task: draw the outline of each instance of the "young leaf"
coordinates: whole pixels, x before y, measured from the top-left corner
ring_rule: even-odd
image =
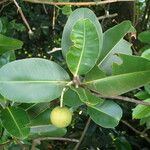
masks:
[[[66,55],[69,49],[72,44],[72,42],[70,38],[71,33],[73,28],[76,23],[77,22],[82,19],[88,19],[92,22],[95,27],[96,28],[99,40],[99,51],[101,51],[103,39],[102,29],[100,24],[96,16],[90,9],[86,8],[79,8],[72,12],[72,13],[69,17],[63,31],[62,40],[61,44],[63,56],[66,58]]]
[[[6,109],[2,110],[1,115],[1,120],[4,127],[11,135],[17,138],[22,139],[26,138],[28,135],[30,131],[29,127],[26,125],[29,123],[29,119],[27,113],[23,109],[14,107],[7,107]]]
[[[95,96],[89,91],[85,89],[81,88],[75,88],[72,90],[76,91],[76,92],[79,96],[82,102],[88,105],[95,105],[100,104],[104,102],[104,100],[99,98]]]
[[[66,58],[67,64],[68,66],[74,76],[81,75],[85,74],[90,71],[91,68],[93,68],[97,61],[99,57],[100,52],[99,45],[99,39],[97,31],[93,23],[88,19],[82,19],[78,21],[77,21],[72,30],[71,35],[71,39],[73,43],[73,44],[70,48],[67,54],[67,60]]]
[[[22,41],[11,38],[5,36],[0,34],[0,54],[2,54],[8,51],[14,50],[21,49],[23,44]]]
[[[7,64],[1,68],[0,69],[0,93],[5,97],[16,102],[27,103],[31,103],[48,102],[57,98],[60,96],[63,88],[69,81],[69,76],[66,71],[57,64],[54,62],[43,59],[37,58],[33,58],[29,59],[25,59],[12,62]]]
[[[138,37],[141,42],[146,43],[150,43],[150,31],[143,31],[145,32],[141,32]]]
[[[132,115],[134,119],[139,119],[143,118],[150,117],[150,107],[148,106],[140,105],[140,104],[136,106],[133,110],[133,111]],[[146,99],[148,100],[145,100],[145,102],[150,102],[150,99]]]
[[[52,125],[41,125],[37,126],[32,126],[30,129],[29,139],[32,139],[42,137],[60,137],[65,135],[67,131],[65,128],[57,128]]]
[[[88,112],[92,120],[97,124],[105,128],[113,128],[117,126],[122,116],[122,110],[119,105],[118,106],[115,102],[107,100],[108,101],[104,101],[101,105],[101,103],[94,106],[93,105],[89,105],[88,108]]]
[[[107,96],[121,95],[122,94],[137,88],[149,83],[150,83],[150,61],[141,57],[136,56],[132,56],[120,54],[121,55],[119,55],[123,62],[121,65],[119,65],[115,64],[113,67],[113,75],[98,79],[94,79],[83,82],[90,88],[97,91],[101,94]]]

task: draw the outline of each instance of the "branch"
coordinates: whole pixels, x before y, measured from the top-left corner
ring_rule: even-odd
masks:
[[[148,135],[144,132],[142,131],[141,133],[140,131],[136,129],[131,125],[127,122],[123,120],[120,121],[123,123],[136,133],[140,135],[142,137],[149,143],[150,143],[150,138],[148,138]]]
[[[150,106],[150,102],[146,102],[134,99],[135,98],[131,98],[122,96],[103,96],[98,92],[92,89],[88,88],[88,90],[89,90],[96,95],[101,98],[112,99],[118,100],[125,101],[129,102],[143,105],[148,106]]]
[[[24,0],[22,1],[34,3],[45,4],[54,5],[61,6],[65,5],[80,6],[88,6],[97,5],[101,5],[110,3],[123,2],[128,1],[126,2],[135,1],[133,0],[108,0],[97,2],[51,2],[48,0]]]
[[[113,13],[115,14],[106,15],[98,17],[98,20],[100,20],[108,18],[112,18],[118,16],[118,14],[117,13]]]
[[[22,19],[27,27],[29,31],[28,32],[29,34],[33,34],[33,31],[32,31],[28,22],[25,17],[21,8],[17,2],[18,1],[14,0],[13,1],[18,10],[20,14]]]
[[[49,54],[51,54],[55,52],[63,50],[61,49],[63,48],[58,48],[54,47],[52,50],[47,52]]]
[[[89,118],[84,129],[84,131],[83,131],[78,143],[76,145],[74,149],[74,150],[78,150],[79,147],[84,137],[89,126],[91,121],[91,119]]]
[[[42,138],[38,138],[33,140],[32,146],[31,150],[35,150],[35,147],[41,143],[41,141],[48,140],[52,140],[65,141],[78,143],[80,141],[76,139],[65,138],[55,137],[44,137]]]

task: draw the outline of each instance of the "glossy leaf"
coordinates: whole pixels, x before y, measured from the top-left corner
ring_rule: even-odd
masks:
[[[138,97],[136,98],[144,100],[150,98],[150,94],[147,93],[149,92],[144,91],[140,91],[133,96]]]
[[[138,119],[149,117],[150,117],[150,107],[149,106],[139,105],[141,104],[137,105],[133,110],[133,113],[132,114],[133,118]],[[150,102],[150,99],[146,99],[148,100],[145,100],[145,102]]]
[[[49,108],[49,103],[23,103],[20,105],[18,106],[22,108],[27,112],[28,112],[30,119],[33,119],[37,117],[38,116],[47,109]]]
[[[18,40],[11,38],[5,36],[0,34],[0,54],[2,54],[8,51],[14,50],[21,49],[23,44],[20,40]]]
[[[145,31],[141,33],[140,33],[138,37],[141,42],[146,43],[150,43],[150,31]]]
[[[109,53],[107,57],[103,60],[99,66],[102,70],[102,71],[107,72],[105,73],[109,75],[112,74],[112,67],[113,63],[121,64],[122,62],[122,60],[116,55],[120,53],[122,54],[131,55],[132,55],[132,53],[131,44],[125,40],[123,39],[121,39],[114,47]]]
[[[17,138],[23,139],[27,137],[30,131],[29,127],[26,125],[29,123],[29,119],[27,114],[23,109],[14,107],[7,107],[6,109],[2,110],[1,115],[1,120],[3,125],[8,132],[13,136]]]
[[[141,57],[136,56],[132,56],[120,54],[121,55],[119,55],[123,62],[121,65],[114,64],[113,67],[113,75],[111,76],[106,77],[98,79],[94,79],[90,80],[84,82],[88,87],[99,92],[101,94],[107,96],[119,95],[127,92],[142,86],[146,84],[150,83],[150,61]]]
[[[72,90],[76,91],[76,92],[79,96],[82,102],[88,105],[95,105],[103,103],[105,101],[103,99],[99,98],[94,95],[89,91],[85,89],[81,88],[75,88]]]
[[[30,133],[29,138],[32,139],[42,137],[60,137],[65,135],[67,131],[65,128],[56,128],[55,126],[51,125],[41,125],[37,126],[32,126],[30,129]]]
[[[127,33],[135,31],[135,30],[132,25],[130,21],[123,21],[123,22],[111,28],[105,32],[104,31],[103,38],[103,45],[102,50],[99,61],[100,65],[104,62],[107,57],[108,60],[110,56],[114,53],[115,53],[115,46],[117,46],[117,45]],[[124,51],[120,49],[119,49],[120,52]]]
[[[83,103],[80,99],[76,92],[71,89],[69,89],[65,92],[63,100],[64,104],[70,107],[77,107],[82,105]]]
[[[105,128],[113,128],[117,126],[122,116],[122,110],[119,105],[118,106],[115,102],[107,100],[108,101],[103,101],[105,102],[101,104],[97,104],[96,106],[89,105],[88,110],[88,112],[92,120],[97,124]]]
[[[77,22],[82,19],[88,19],[92,22],[95,27],[96,28],[99,39],[99,51],[101,51],[102,45],[102,40],[103,38],[101,26],[96,16],[90,9],[86,8],[79,8],[72,12],[72,13],[69,17],[63,31],[62,40],[61,44],[63,56],[66,58],[66,55],[69,49],[72,44],[72,42],[70,38],[71,33],[73,28],[76,23]]]
[[[0,93],[6,98],[16,102],[29,103],[31,103],[48,102],[57,98],[61,95],[62,90],[64,86],[68,83],[69,77],[66,71],[57,64],[54,62],[43,59],[37,58],[32,58],[30,59],[25,59],[12,62],[8,64],[7,64],[0,69]]]
[[[50,108],[42,112],[37,116],[31,119],[30,124],[30,126],[46,125],[49,125],[50,123],[50,114],[52,110],[52,108]]]
[[[67,54],[67,59],[66,59],[68,67],[74,76],[86,74],[91,68],[93,68],[97,61],[99,57],[100,52],[99,43],[99,39],[98,34],[96,28],[92,22],[88,19],[82,19],[78,21],[77,21],[72,30],[71,35],[71,39],[73,43],[73,44],[70,48]]]
[[[150,60],[150,48],[146,50],[142,53],[142,55],[141,56],[145,58]]]

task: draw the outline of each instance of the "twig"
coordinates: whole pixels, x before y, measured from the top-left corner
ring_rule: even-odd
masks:
[[[132,98],[121,96],[109,96],[111,97],[105,96],[107,97],[103,96],[105,97],[101,96],[101,98],[105,98],[112,99],[120,100],[130,102],[143,105],[148,106],[150,106],[150,102],[146,102],[138,100]]]
[[[22,1],[34,3],[45,4],[54,5],[61,6],[66,5],[81,6],[88,6],[97,5],[101,5],[110,3],[123,2],[128,1],[126,2],[135,1],[133,0],[108,0],[97,2],[52,2],[48,0],[24,0]]]
[[[78,143],[80,141],[76,139],[67,138],[53,137],[44,137],[42,138],[38,138],[34,140],[33,141],[31,150],[35,150],[36,146],[40,144],[42,142],[40,141],[48,140],[52,140],[65,141]]]
[[[32,31],[28,22],[25,17],[21,8],[17,2],[18,1],[14,0],[13,1],[18,10],[20,14],[22,19],[27,27],[29,31],[28,32],[29,34],[33,34],[33,31]]]
[[[0,149],[3,149],[3,147],[13,142],[13,140],[8,140],[10,141],[7,141],[3,143],[0,144]]]
[[[113,13],[115,14],[106,15],[98,17],[98,20],[100,20],[108,18],[112,18],[118,16],[118,14],[117,13]]]
[[[142,131],[141,133],[140,131],[136,129],[131,125],[127,122],[123,120],[120,121],[123,123],[136,133],[140,135],[142,137],[149,143],[150,143],[150,138],[148,138],[148,135],[144,132]]]
[[[148,106],[150,106],[150,102],[146,102],[134,99],[135,98],[131,98],[122,96],[103,96],[98,92],[92,89],[88,88],[88,90],[89,90],[97,96],[102,98],[111,99],[125,101],[129,102],[143,105]]]
[[[9,0],[2,0],[0,3],[0,5],[8,1]]]
[[[63,50],[61,49],[63,48],[58,48],[54,47],[52,50],[47,52],[49,54],[51,54],[55,52]]]
[[[74,150],[78,150],[79,147],[86,133],[91,121],[91,119],[89,118],[84,129],[84,131],[83,131],[78,143],[76,145],[74,149]]]

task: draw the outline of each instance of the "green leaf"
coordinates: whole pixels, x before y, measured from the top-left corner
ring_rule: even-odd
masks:
[[[141,33],[140,33],[138,37],[139,40],[144,43],[149,43],[150,45],[150,37],[149,39],[150,35],[150,31],[145,31]]]
[[[140,121],[140,125],[142,125],[146,124],[146,126],[149,130],[150,128],[150,117],[145,117],[147,118],[142,118]]]
[[[49,125],[51,121],[50,120],[50,114],[52,110],[52,108],[50,108],[42,112],[37,116],[31,119],[30,124],[30,126],[46,125]]]
[[[23,109],[14,107],[7,107],[6,109],[2,110],[1,115],[1,120],[3,125],[9,133],[13,136],[17,138],[23,139],[27,137],[30,131],[29,127],[26,125],[29,123],[29,119],[27,114]]]
[[[5,36],[0,34],[0,54],[2,54],[8,51],[14,50],[21,49],[23,44],[20,40],[18,40],[11,38]]]
[[[16,102],[27,103],[31,103],[48,102],[57,98],[60,96],[63,88],[69,81],[69,77],[66,71],[57,64],[54,62],[43,59],[37,58],[32,58],[30,59],[25,59],[12,62],[7,64],[0,69],[0,93],[6,98]]]
[[[147,91],[149,95],[150,93],[150,84],[145,85],[144,87],[146,91],[146,93]]]
[[[116,145],[116,150],[132,150],[132,148],[130,144],[126,139],[125,137],[121,136],[122,137],[117,137],[114,141],[115,147]]]
[[[4,65],[10,62],[15,60],[15,55],[14,51],[7,51],[9,52],[3,53],[0,57],[0,68]]]
[[[1,19],[0,20],[0,33],[2,31],[2,27],[3,27]]]
[[[82,105],[83,104],[76,92],[71,89],[69,89],[65,92],[63,100],[64,104],[70,107],[78,107]]]
[[[146,50],[142,53],[142,55],[141,56],[145,58],[150,60],[150,48]]]
[[[67,6],[63,6],[61,9],[63,14],[69,16],[72,12],[71,6],[69,5],[65,5]]]
[[[144,100],[150,98],[150,94],[149,94],[145,91],[140,91],[133,96],[138,97],[136,98]]]
[[[115,53],[115,47],[117,47],[117,44],[122,41],[123,43],[123,37],[128,33],[134,31],[133,27],[130,21],[123,21],[123,22],[111,28],[105,32],[104,31],[103,38],[103,45],[101,54],[99,60],[100,66],[105,60],[106,59],[110,59],[108,58],[112,56],[111,55]],[[119,49],[120,52],[124,51],[120,49]]]
[[[99,39],[99,51],[101,51],[102,46],[102,42],[103,36],[101,26],[96,16],[90,9],[86,8],[79,8],[72,12],[72,13],[69,17],[63,31],[62,40],[61,44],[63,56],[66,58],[66,55],[69,49],[72,44],[72,42],[70,38],[71,33],[73,28],[76,23],[77,22],[82,19],[88,19],[92,22],[95,27],[96,28]]]
[[[93,68],[97,61],[99,57],[100,52],[99,49],[99,40],[98,36],[97,31],[93,23],[88,19],[82,19],[77,22],[76,23],[73,28],[71,34],[71,39],[73,43],[73,44],[70,48],[67,54],[67,64],[69,68],[74,75],[74,76],[86,74],[92,68]]]
[[[113,128],[117,126],[122,116],[122,110],[119,105],[118,106],[115,102],[107,100],[108,101],[104,101],[104,103],[96,105],[97,106],[92,106],[92,105],[88,107],[88,112],[92,120],[97,124],[105,128]]]
[[[89,91],[85,89],[81,88],[75,88],[72,90],[76,91],[76,92],[79,96],[81,101],[86,104],[89,105],[95,105],[100,104],[104,102],[104,100],[95,96]]]
[[[107,57],[101,62],[99,66],[102,70],[102,71],[107,72],[105,73],[109,75],[112,74],[112,67],[113,63],[121,64],[122,62],[122,60],[115,54],[122,53],[120,54],[132,55],[132,53],[131,44],[125,40],[123,39],[121,39],[112,49],[109,53]]]
[[[133,110],[132,117],[135,119],[139,119],[143,118],[150,117],[150,107],[149,106],[145,106],[140,104],[136,106]],[[148,100],[144,100],[144,102],[150,102],[150,99],[146,99]]]
[[[30,128],[30,132],[29,139],[32,139],[42,137],[60,137],[65,135],[67,131],[65,128],[56,128],[55,126],[51,125],[41,125],[37,126],[33,126]]]
[[[136,56],[132,56],[120,54],[121,55],[119,55],[123,62],[121,65],[114,64],[113,67],[113,75],[98,79],[94,79],[90,80],[84,82],[89,88],[97,91],[101,94],[105,96],[113,96],[122,94],[137,88],[149,83],[150,81],[150,61],[141,57]]]
[[[24,110],[28,112],[30,119],[30,120],[36,118],[38,116],[44,111],[49,108],[49,103],[23,103],[20,105],[18,106],[24,109]]]

